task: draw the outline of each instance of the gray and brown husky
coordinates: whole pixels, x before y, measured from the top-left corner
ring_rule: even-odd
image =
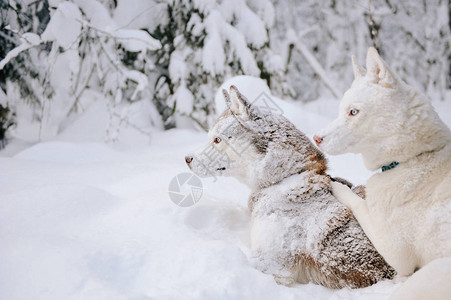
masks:
[[[228,108],[216,121],[208,133],[209,143],[205,148],[185,157],[186,162],[192,171],[201,177],[214,176],[233,176],[251,188],[252,192],[249,198],[248,205],[251,212],[251,247],[256,256],[256,267],[267,273],[274,275],[277,282],[287,285],[295,282],[302,283],[311,282],[332,288],[340,288],[345,287],[358,288],[371,285],[382,279],[389,279],[393,277],[394,271],[374,248],[349,210],[334,198],[331,191],[331,178],[327,173],[326,159],[307,137],[283,116],[263,112],[249,102],[235,87],[230,86],[230,95],[224,90],[224,95]]]

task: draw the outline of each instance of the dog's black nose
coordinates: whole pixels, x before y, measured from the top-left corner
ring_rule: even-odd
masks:
[[[314,135],[313,138],[316,144],[319,145],[320,145],[321,141],[322,143],[323,138],[319,137],[316,135]]]
[[[185,161],[188,165],[189,164],[193,161],[193,157],[189,156],[185,156]]]

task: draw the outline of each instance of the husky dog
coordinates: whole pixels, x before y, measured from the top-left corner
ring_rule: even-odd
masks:
[[[282,116],[261,111],[247,100],[236,87],[230,86],[230,94],[223,90],[228,109],[218,118],[208,134],[209,142],[205,148],[185,157],[186,163],[193,172],[202,177],[211,176],[232,176],[249,186],[252,191],[248,201],[252,221],[251,228],[251,248],[255,254],[257,267],[266,273],[273,274],[278,283],[289,285],[295,282],[302,283],[312,282],[331,288],[340,288],[345,287],[358,288],[368,286],[380,280],[392,278],[395,272],[377,252],[347,208],[334,198],[331,191],[331,177],[326,174],[326,160],[322,153],[295,126]]]
[[[338,118],[313,138],[320,149],[330,154],[361,153],[366,167],[371,170],[383,169],[368,180],[366,187],[366,200],[361,199],[346,187],[337,183],[333,183],[334,195],[351,210],[367,235],[388,263],[402,276],[407,276],[435,259],[451,256],[451,131],[440,119],[427,98],[399,79],[382,59],[374,48],[369,48],[366,61],[367,71],[352,59],[355,78],[350,89],[345,93],[340,105]],[[448,268],[448,278],[450,278],[451,264]]]

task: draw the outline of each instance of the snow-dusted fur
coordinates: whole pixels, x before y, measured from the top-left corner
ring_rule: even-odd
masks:
[[[308,138],[283,116],[264,113],[251,105],[235,86],[231,86],[230,95],[224,90],[224,95],[229,108],[221,115],[208,133],[209,142],[207,146],[186,157],[186,161],[193,172],[200,176],[234,176],[252,189],[248,204],[252,216],[251,237],[251,246],[256,256],[256,266],[263,271],[274,275],[277,282],[288,285],[294,282],[305,283],[312,282],[332,288],[350,287],[354,288],[365,287],[385,278],[392,278],[394,272],[377,252],[347,208],[335,199],[331,191],[331,178],[326,173],[326,161],[322,153],[315,148]]]
[[[366,187],[366,200],[361,199],[345,186],[333,183],[334,195],[343,203],[349,207],[370,239],[389,264],[402,276],[410,275],[435,259],[451,256],[451,132],[439,118],[428,99],[398,78],[382,59],[374,48],[369,48],[367,56],[367,71],[353,60],[355,79],[351,87],[345,94],[340,104],[339,117],[314,138],[321,150],[331,154],[339,154],[348,152],[361,153],[367,169],[375,170],[396,161],[400,163],[393,169],[377,173],[368,180]],[[449,283],[441,285],[451,290]],[[450,264],[447,272],[451,272]]]

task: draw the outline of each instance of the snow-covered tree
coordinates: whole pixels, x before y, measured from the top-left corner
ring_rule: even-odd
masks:
[[[10,0],[0,2],[0,137],[13,127],[15,134],[24,138],[49,138],[57,134],[61,125],[68,116],[84,112],[95,101],[106,101],[110,117],[106,140],[113,141],[117,139],[120,126],[124,124],[138,128],[128,116],[131,108],[144,100],[149,104],[146,109],[152,110],[150,123],[163,128],[182,127],[208,128],[215,113],[214,94],[224,81],[235,75],[251,75],[265,79],[274,95],[305,101],[313,100],[323,96],[339,98],[354,78],[349,56],[354,53],[362,64],[368,46],[375,45],[387,61],[403,79],[429,94],[445,95],[445,89],[450,88],[451,40],[448,0],[398,2],[381,0],[339,1],[253,0]]]
[[[19,127],[28,123],[28,133],[40,138],[52,137],[58,132],[60,124],[71,114],[85,110],[94,99],[101,97],[108,99],[109,107],[112,117],[123,118],[122,113],[116,109],[123,100],[135,101],[148,84],[147,76],[133,67],[127,65],[127,52],[138,56],[160,47],[160,43],[151,37],[147,32],[139,30],[122,29],[115,24],[108,9],[98,1],[92,0],[58,1],[40,1],[43,7],[50,10],[50,18],[44,26],[36,26],[42,30],[27,30],[18,22],[10,22],[18,8],[31,9],[25,0],[10,0],[5,14],[8,24],[2,28],[3,36],[18,34],[21,38],[0,62],[0,68],[6,73],[11,66],[18,72],[25,72],[31,68],[38,69],[37,75],[29,75],[35,80],[27,85],[26,77],[17,79],[11,71],[5,80],[6,105],[16,111]],[[32,98],[38,105],[23,105],[22,98]],[[115,139],[117,130],[110,130],[107,139]],[[23,97],[23,82],[26,83],[26,97]],[[22,62],[23,66],[13,67]],[[38,118],[29,118],[36,114]]]
[[[451,42],[450,21],[448,13],[449,1],[441,0],[431,1],[408,1],[404,2],[392,1],[374,1],[374,19],[379,25],[379,50],[385,56],[392,67],[404,80],[430,95],[436,95],[443,99],[445,90],[449,85],[449,76],[451,57]]]
[[[50,49],[49,45],[44,43],[37,48],[18,54],[16,58],[4,66],[0,70],[0,150],[6,143],[6,131],[15,124],[15,111],[16,105],[7,100],[7,94],[15,94],[17,99],[19,98],[33,108],[34,113],[29,117],[35,120],[40,120],[42,107],[44,97],[50,98],[54,95],[54,90],[47,78],[41,59]],[[0,58],[6,57],[10,51],[19,46],[24,39],[26,41],[28,33],[37,34],[41,34],[45,29],[50,18],[48,3],[46,0],[38,0],[28,4],[23,1],[0,1]]]
[[[270,1],[214,1],[170,0],[154,1],[152,9],[160,11],[148,24],[134,20],[142,13],[137,11],[129,23],[119,25],[121,17],[134,10],[124,6],[125,1],[92,0],[50,1],[43,0],[44,5],[50,18],[40,32],[23,30],[20,36],[23,42],[15,44],[0,64],[0,69],[13,64],[22,56],[37,52],[37,62],[28,60],[27,64],[42,72],[51,93],[42,93],[43,83],[31,90],[39,95],[40,108],[28,108],[40,117],[32,120],[39,123],[39,137],[44,138],[55,135],[62,121],[70,114],[84,111],[95,98],[93,92],[99,93],[109,100],[111,115],[123,115],[117,108],[123,100],[132,102],[138,99],[152,99],[162,118],[166,128],[198,126],[205,129],[209,126],[214,110],[214,93],[224,80],[235,75],[245,74],[264,78],[277,96],[292,97],[293,93],[286,81],[281,57],[270,48],[269,32],[274,23],[274,10]],[[22,121],[21,115],[29,115],[26,107],[18,103],[20,97],[10,89],[5,90],[8,100],[18,112],[18,119]],[[11,0],[12,3],[19,3],[24,7],[28,6],[24,0]],[[40,51],[45,44],[47,51]]]
[[[324,81],[295,43],[301,42],[316,59],[341,93],[350,85],[353,78],[350,55],[355,54],[360,62],[364,63],[367,47],[376,46],[386,60],[404,80],[431,95],[439,92],[443,99],[445,89],[449,87],[449,71],[451,60],[451,37],[448,10],[449,1],[440,0],[430,1],[396,1],[374,0],[346,1],[317,1],[273,0],[276,13],[275,29],[272,34],[282,42],[279,52],[288,53],[286,70],[287,78],[296,91],[297,99],[305,101],[316,99],[322,95],[330,96],[330,91],[326,87]],[[296,33],[294,41],[292,32]]]
[[[371,42],[364,14],[363,0],[358,3],[351,1],[303,1],[287,0],[283,1],[273,0],[276,12],[276,22],[273,34],[276,38],[282,41],[280,51],[286,53],[286,75],[289,82],[296,90],[297,99],[304,101],[310,101],[322,96],[333,96],[338,99],[352,80],[352,71],[350,60],[350,54],[364,55]]]
[[[247,1],[242,0],[226,1],[208,1],[169,0],[163,1],[166,5],[161,24],[151,33],[164,46],[155,52],[155,63],[160,74],[156,81],[154,100],[165,122],[166,127],[187,126],[193,121],[202,128],[207,128],[211,123],[208,119],[214,111],[213,100],[215,91],[228,77],[244,74],[260,77],[266,80],[277,95],[290,96],[291,90],[284,78],[282,61],[280,56],[274,53],[270,47],[268,30],[273,26],[274,13],[272,4],[268,1]]]

